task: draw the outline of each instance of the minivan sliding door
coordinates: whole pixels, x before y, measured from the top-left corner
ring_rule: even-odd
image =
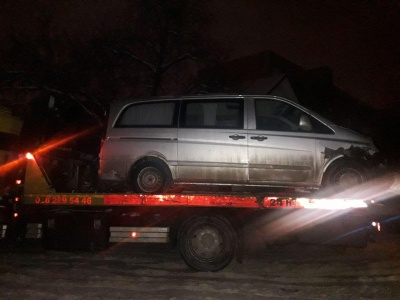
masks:
[[[243,98],[233,98],[231,99],[225,99],[183,100],[181,106],[180,120],[178,132],[178,159],[177,180],[183,182],[233,183],[242,183],[247,182],[248,178],[247,159],[247,131],[244,127],[245,121],[245,107]]]

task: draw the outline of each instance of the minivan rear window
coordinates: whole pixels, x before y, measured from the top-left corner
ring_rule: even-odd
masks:
[[[187,128],[196,128],[241,129],[243,128],[243,99],[218,99],[216,100],[207,100],[185,101],[182,102],[182,107],[180,127]]]
[[[144,102],[132,104],[125,108],[120,115],[116,123],[115,127],[177,127],[177,101],[166,101],[164,102]]]

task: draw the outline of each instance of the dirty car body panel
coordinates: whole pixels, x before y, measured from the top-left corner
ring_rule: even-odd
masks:
[[[341,127],[298,104],[284,98],[273,96],[235,95],[201,95],[174,98],[170,97],[151,99],[117,101],[111,108],[106,136],[101,150],[99,177],[100,181],[106,183],[128,183],[130,174],[130,170],[142,160],[151,158],[161,162],[167,166],[174,183],[225,184],[302,187],[317,188],[321,186],[324,173],[337,159],[355,159],[362,161],[378,151],[370,139],[348,129]]]
[[[178,134],[178,155],[177,180],[183,182],[228,183],[247,183],[248,179],[247,142],[247,131],[244,127],[245,119],[245,115],[244,98],[233,98],[231,99],[202,99],[190,101],[186,100],[182,101],[181,112]]]

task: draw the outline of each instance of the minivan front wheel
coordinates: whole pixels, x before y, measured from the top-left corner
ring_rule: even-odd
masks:
[[[142,163],[134,169],[131,175],[131,183],[134,191],[139,193],[152,194],[160,194],[165,192],[169,188],[170,182],[168,174],[164,167],[159,164],[152,162],[146,162]]]
[[[354,187],[361,184],[365,183],[366,179],[365,171],[361,164],[353,161],[343,161],[334,164],[327,170],[324,176],[324,182],[323,184],[325,188],[330,188],[340,192]]]

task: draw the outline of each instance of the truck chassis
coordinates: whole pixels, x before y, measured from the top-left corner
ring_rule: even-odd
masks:
[[[296,236],[299,241],[339,245],[365,246],[368,241],[371,221],[366,202],[355,199],[319,199],[286,195],[210,194],[165,194],[161,195],[135,194],[61,193],[53,190],[45,174],[33,157],[28,155],[23,193],[15,198],[13,225],[9,229],[19,238],[40,238],[46,248],[67,248],[72,245],[86,245],[92,249],[105,247],[110,243],[136,242],[147,243],[171,243],[177,246],[182,258],[188,266],[199,271],[218,271],[228,266],[235,256],[241,262],[246,238],[252,237],[255,230],[274,241],[286,236]],[[2,237],[8,236],[3,225]]]

